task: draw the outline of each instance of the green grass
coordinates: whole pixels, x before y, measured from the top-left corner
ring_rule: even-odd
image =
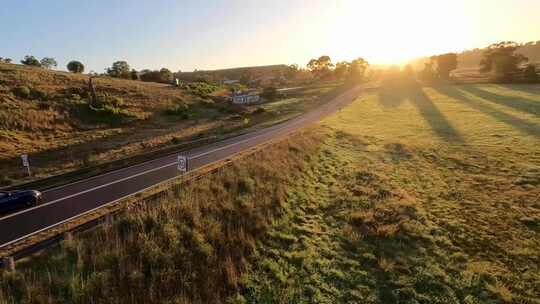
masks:
[[[294,186],[289,188],[285,214],[270,232],[270,238],[259,241],[254,261],[242,281],[244,288],[237,297],[254,303],[537,303],[540,295],[539,223],[540,215],[540,120],[537,114],[540,109],[539,86],[466,85],[456,87],[381,89],[379,93],[366,96],[323,122],[319,131],[327,135],[320,153],[314,157]]]
[[[157,200],[159,205],[129,210],[112,226],[100,228],[18,265],[18,273],[3,273],[0,282],[0,301],[27,303],[81,302],[182,303],[539,303],[540,293],[540,150],[539,130],[540,86],[467,85],[434,87],[384,88],[364,96],[312,129],[249,159],[238,162],[225,172],[201,180],[186,187],[173,188]]]

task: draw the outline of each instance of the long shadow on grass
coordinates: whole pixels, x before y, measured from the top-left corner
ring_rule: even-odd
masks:
[[[473,85],[474,86],[460,86],[460,89],[466,91],[490,102],[501,105],[513,108],[513,109],[540,117],[540,102],[525,98],[516,96],[510,96],[500,95],[477,87]]]
[[[500,121],[508,124],[518,129],[523,132],[540,139],[540,126],[535,124],[500,111],[487,103],[467,97],[462,91],[450,86],[438,86],[433,88],[440,93],[445,95],[472,108],[488,115]]]
[[[517,91],[529,94],[540,94],[540,84],[498,84],[497,86],[507,89],[515,91]]]
[[[431,99],[426,95],[419,84],[415,83],[408,83],[395,86],[385,87],[379,91],[379,101],[383,106],[390,107],[397,107],[406,100],[409,100],[417,109],[438,137],[449,142],[458,142],[462,143],[463,139],[458,132],[452,125]]]

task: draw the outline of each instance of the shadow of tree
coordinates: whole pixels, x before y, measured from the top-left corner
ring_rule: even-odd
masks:
[[[540,117],[540,102],[521,97],[515,96],[507,96],[501,95],[481,89],[476,86],[460,86],[460,90],[461,89],[477,96],[486,100],[487,101],[505,106],[507,106],[519,111],[535,115]]]
[[[464,142],[461,136],[435,104],[425,93],[419,83],[413,82],[406,83],[399,83],[392,85],[384,84],[379,91],[378,99],[381,104],[386,107],[396,107],[407,100],[414,105],[431,128],[435,132],[437,136],[446,141],[453,142]]]
[[[540,139],[540,126],[535,124],[500,111],[487,103],[467,97],[462,91],[450,86],[437,86],[433,88],[440,93],[447,96],[472,108],[488,115],[502,122],[510,125],[518,129],[523,132]]]
[[[540,84],[499,84],[496,86],[503,88],[504,88],[515,91],[519,91],[524,93],[533,94],[540,94]]]
[[[463,143],[464,141],[459,133],[452,125],[445,116],[428,96],[424,92],[421,87],[416,87],[409,91],[409,95],[408,100],[415,106],[437,135],[438,136],[443,139],[450,142],[458,142]]]

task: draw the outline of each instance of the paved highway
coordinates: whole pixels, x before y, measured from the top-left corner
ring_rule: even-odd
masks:
[[[107,204],[140,192],[152,186],[182,174],[177,168],[177,155],[170,155],[66,185],[50,189],[43,192],[43,203],[37,206],[6,215],[0,216],[0,249],[27,237],[52,227]],[[319,120],[324,116],[332,113],[352,101],[360,94],[362,89],[358,86],[350,89],[320,107],[286,122],[258,131],[227,139],[220,142],[182,152],[189,160],[189,169],[193,170],[212,163],[223,160],[235,154],[273,139],[279,138]]]

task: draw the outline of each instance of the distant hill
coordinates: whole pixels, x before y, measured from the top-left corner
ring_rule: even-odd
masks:
[[[458,69],[464,69],[477,68],[482,58],[482,54],[485,48],[480,49],[476,47],[476,49],[464,51],[458,54]],[[529,62],[532,63],[540,64],[540,41],[533,42],[523,43],[518,50],[518,52],[529,58]],[[420,69],[424,67],[424,62],[429,61],[429,57],[423,57],[411,61],[411,63],[415,69]]]
[[[252,79],[264,76],[279,76],[285,74],[289,66],[282,64],[278,65],[258,66],[211,70],[204,70],[189,72],[184,72],[176,73],[175,76],[179,79],[185,81],[194,81],[201,78],[210,81],[219,82],[227,79],[230,80],[239,80],[241,77],[246,76]]]

